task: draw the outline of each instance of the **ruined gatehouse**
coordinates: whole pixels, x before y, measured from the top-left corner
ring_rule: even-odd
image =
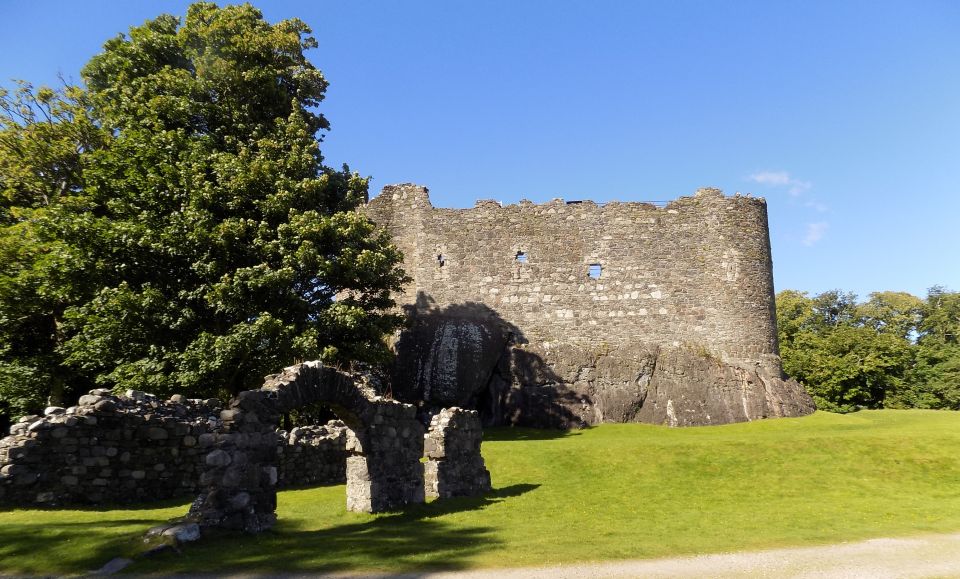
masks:
[[[771,258],[765,200],[706,189],[664,204],[635,202],[602,204],[557,199],[542,205],[525,201],[505,207],[494,201],[480,201],[471,209],[434,208],[425,187],[406,184],[388,186],[364,208],[367,216],[390,232],[405,257],[403,266],[412,280],[398,299],[411,318],[411,327],[399,336],[393,389],[397,398],[436,405],[476,407],[487,423],[566,427],[609,421],[633,421],[680,426],[730,423],[768,417],[795,416],[813,412],[813,402],[798,383],[784,376],[778,351]]]

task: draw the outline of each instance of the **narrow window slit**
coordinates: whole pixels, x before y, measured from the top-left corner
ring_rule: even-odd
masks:
[[[526,264],[528,259],[526,253],[522,251],[518,251],[516,254],[515,258],[517,262]]]
[[[588,276],[592,279],[600,279],[602,270],[601,264],[595,263],[589,265],[588,272]]]

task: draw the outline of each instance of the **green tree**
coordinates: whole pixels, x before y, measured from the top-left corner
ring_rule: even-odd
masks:
[[[921,318],[918,327],[916,362],[907,374],[905,387],[897,396],[897,405],[904,407],[932,408],[960,410],[960,292],[952,292],[938,286],[930,289],[921,311]]]
[[[920,334],[919,343],[960,344],[960,292],[951,292],[940,286],[935,286],[929,290],[919,327]]]
[[[41,407],[49,397],[54,404],[73,394],[70,389],[85,389],[90,383],[64,363],[57,351],[65,341],[64,314],[69,306],[91,296],[96,272],[95,265],[77,248],[62,242],[62,227],[72,221],[71,214],[83,211],[83,156],[102,146],[109,137],[89,116],[84,91],[68,86],[61,90],[37,89],[22,81],[12,93],[0,88],[0,417],[23,413]]]
[[[858,306],[856,311],[861,323],[873,329],[878,333],[889,334],[905,340],[912,340],[918,332],[924,309],[924,303],[920,298],[905,292],[877,292],[870,294],[868,301]]]
[[[873,408],[884,407],[888,394],[903,390],[905,374],[912,365],[914,349],[909,337],[914,331],[919,320],[920,300],[908,294],[893,292],[873,293],[865,304],[858,304],[855,294],[833,291],[825,292],[811,298],[802,292],[786,291],[777,295],[778,334],[785,371],[803,384],[822,410],[849,412],[862,407]]]
[[[163,15],[107,42],[81,73],[87,89],[75,96],[102,140],[80,150],[77,177],[65,188],[72,193],[68,209],[51,212],[44,226],[44,242],[30,259],[13,258],[19,265],[3,271],[1,283],[16,288],[0,296],[38,292],[13,274],[61,252],[71,262],[65,273],[52,359],[37,364],[48,374],[63,366],[103,386],[202,396],[232,393],[259,385],[263,376],[295,361],[320,358],[329,363],[379,362],[390,354],[382,338],[402,323],[390,295],[404,283],[400,252],[355,209],[367,198],[367,180],[349,170],[324,167],[317,134],[329,126],[317,109],[328,85],[322,74],[306,58],[303,51],[317,46],[307,26],[297,19],[270,24],[251,5],[220,7],[210,3],[192,4],[184,20]],[[51,174],[43,173],[37,190],[58,191]],[[20,132],[34,130],[38,119],[20,122]],[[50,317],[55,309],[40,301],[41,315]],[[22,359],[8,348],[7,359]],[[12,325],[9,315],[0,324]]]

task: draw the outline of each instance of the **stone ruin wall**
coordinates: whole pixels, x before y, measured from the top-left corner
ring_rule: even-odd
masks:
[[[434,209],[425,188],[410,185],[388,186],[366,206],[369,218],[388,229],[405,256],[404,269],[414,279],[399,302],[413,305],[421,293],[441,306],[472,301],[487,305],[509,323],[521,329],[527,341],[543,343],[566,343],[593,347],[637,343],[702,346],[726,360],[753,362],[764,356],[778,356],[771,257],[768,235],[766,203],[762,198],[730,197],[710,188],[660,207],[649,203],[607,203],[551,201],[540,206],[526,201],[504,207],[493,201],[479,201],[473,209]],[[587,275],[591,264],[602,266],[599,280]],[[518,261],[517,252],[525,253],[526,263]]]
[[[258,532],[269,528],[276,522],[276,449],[265,442],[282,413],[317,403],[325,404],[348,426],[346,446],[346,509],[359,512],[381,512],[399,509],[406,505],[424,502],[426,494],[423,462],[426,430],[417,417],[417,407],[378,395],[362,380],[316,362],[308,362],[285,368],[282,372],[267,377],[262,388],[240,393],[221,414],[223,424],[216,434],[215,447],[205,457],[201,492],[191,506],[186,520],[202,528],[216,528]],[[465,493],[481,494],[490,487],[475,483],[478,473],[470,466],[484,465],[480,456],[479,433],[469,427],[471,414],[457,410],[447,415],[460,416],[463,420],[438,421],[443,431],[430,433],[429,439],[462,451],[450,457],[451,467],[445,474],[448,484]],[[451,480],[457,476],[470,476],[464,481]],[[455,432],[462,425],[461,433]]]
[[[453,407],[444,410],[433,416],[424,441],[424,472],[426,496],[433,498],[444,498],[479,495],[491,490],[491,478],[480,451],[482,440],[482,425],[477,411]]]
[[[783,375],[778,351],[772,267],[765,200],[704,189],[661,206],[640,202],[599,204],[558,200],[539,205],[525,201],[505,207],[494,201],[480,201],[471,209],[434,209],[425,187],[407,184],[388,186],[364,208],[368,218],[386,229],[404,255],[404,268],[412,280],[398,299],[413,323],[396,341],[398,359],[392,388],[402,400],[424,400],[436,406],[463,406],[480,410],[485,423],[564,428],[607,421],[634,421],[679,426],[717,424],[813,412],[813,402],[799,384]],[[601,268],[598,279],[590,275],[591,265]]]
[[[337,484],[346,482],[346,466],[348,429],[340,420],[333,420],[324,425],[307,426],[294,428],[288,433],[280,431],[281,443],[278,447],[278,488],[285,488]]]
[[[267,377],[263,388],[242,392],[223,407],[215,400],[189,400],[177,395],[166,401],[135,390],[119,397],[101,388],[81,397],[78,407],[48,408],[45,416],[26,416],[11,428],[11,435],[0,440],[0,505],[16,506],[145,502],[188,495],[196,496],[184,522],[158,527],[150,532],[197,534],[207,527],[257,532],[270,528],[276,520],[276,491],[283,487],[346,482],[346,508],[358,512],[381,512],[424,501],[426,497],[475,496],[490,490],[490,477],[480,453],[482,434],[478,413],[457,408],[442,410],[427,430],[417,417],[417,407],[376,395],[363,381],[314,361],[286,368],[281,373]],[[341,418],[325,425],[293,428],[289,433],[277,429],[282,414],[317,403],[325,404]],[[431,477],[425,483],[425,465]]]
[[[205,455],[214,447],[217,430],[222,427],[220,402],[216,400],[192,400],[176,395],[166,402],[148,394],[132,391],[125,396],[113,396],[108,390],[98,389],[80,398],[78,406],[69,408],[49,408],[47,416],[26,416],[10,428],[10,436],[0,439],[0,505],[133,503],[196,495],[199,490]],[[289,433],[277,432],[276,443],[280,488],[341,483],[345,481],[346,427],[335,421],[326,425],[296,428]]]

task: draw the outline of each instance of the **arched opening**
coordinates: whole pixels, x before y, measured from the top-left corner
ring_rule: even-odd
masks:
[[[349,375],[316,362],[309,362],[286,368],[280,374],[268,376],[262,389],[241,392],[220,415],[222,425],[215,435],[216,441],[206,457],[201,482],[203,490],[191,507],[189,517],[204,526],[258,532],[271,527],[276,521],[276,499],[278,476],[275,432],[283,415],[321,402],[347,425],[346,505],[349,511],[378,512],[395,509],[405,504],[424,502],[423,455],[424,428],[417,419],[415,406],[382,398],[364,390]]]

